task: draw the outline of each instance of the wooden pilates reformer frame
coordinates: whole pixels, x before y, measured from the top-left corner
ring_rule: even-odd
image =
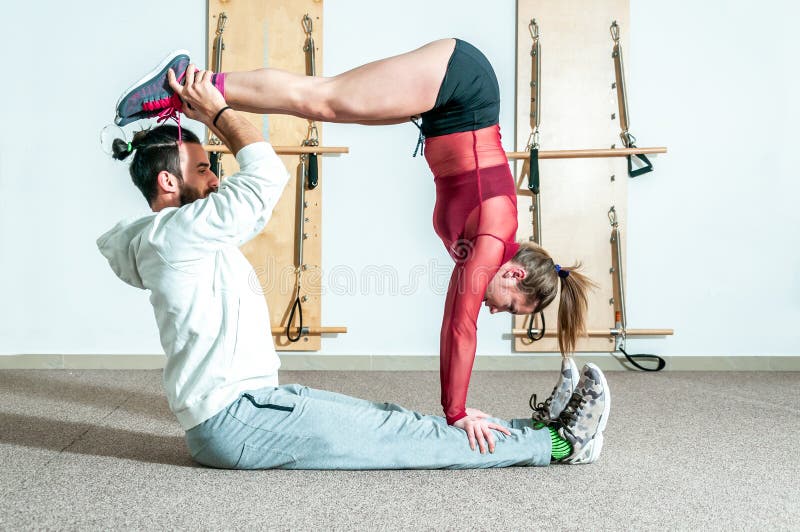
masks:
[[[321,222],[322,184],[318,157],[348,153],[348,148],[323,146],[320,137],[321,126],[292,116],[246,114],[248,118],[263,132],[292,175],[287,189],[294,187],[297,193],[282,195],[265,230],[243,246],[242,250],[259,277],[250,284],[262,291],[271,312],[271,331],[279,350],[315,351],[321,348],[321,336],[347,333],[347,327],[321,325]],[[209,63],[215,71],[221,71],[224,51],[225,70],[234,71],[268,66],[314,75],[317,64],[321,62],[322,27],[313,28],[313,21],[322,19],[322,0],[294,0],[290,2],[277,2],[273,0],[208,0],[208,43]],[[237,165],[229,150],[210,134],[204,149],[209,152],[212,164],[218,164],[222,175],[235,173]]]
[[[623,275],[624,253],[621,232],[624,221],[626,198],[626,180],[615,178],[626,170],[618,162],[623,156],[628,160],[627,175],[635,177],[653,170],[647,155],[666,153],[666,147],[638,148],[629,130],[627,100],[620,34],[628,19],[628,0],[572,0],[568,2],[553,2],[546,0],[517,0],[517,139],[528,138],[525,150],[508,153],[509,159],[523,161],[518,186],[519,213],[530,212],[530,220],[520,220],[520,228],[531,227],[530,240],[544,246],[565,266],[578,257],[586,260],[586,272],[601,288],[590,296],[587,337],[579,341],[576,351],[621,351],[634,366],[647,370],[663,369],[663,359],[654,355],[629,355],[625,350],[626,337],[673,335],[673,329],[628,329]],[[545,322],[556,323],[555,308],[549,308],[543,313],[515,318],[512,333],[517,351],[559,351],[554,327],[546,331]],[[607,145],[614,136],[613,125],[618,122],[623,148],[572,150],[540,150],[540,137],[550,146],[565,142]],[[558,117],[544,134],[540,131],[542,93],[558,112]],[[548,29],[548,58],[556,68],[543,69],[540,27]],[[608,35],[601,31],[603,21],[611,21],[612,61],[607,61]],[[657,360],[658,367],[642,367],[631,356]],[[547,167],[546,180],[540,180],[539,160],[553,160]],[[611,237],[596,223],[604,215],[611,225]],[[542,206],[541,195],[551,200],[551,212]],[[610,250],[602,242],[611,243]]]

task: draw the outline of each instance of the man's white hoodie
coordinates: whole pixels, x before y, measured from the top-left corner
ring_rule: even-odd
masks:
[[[269,144],[262,142],[245,146],[236,156],[240,171],[223,182],[217,192],[179,208],[171,207],[137,219],[123,221],[97,239],[98,247],[118,277],[134,287],[148,290],[167,360],[163,375],[163,382],[170,407],[185,430],[202,423],[236,400],[243,391],[277,385],[280,362],[274,348],[268,309],[254,270],[238,247],[263,230],[288,180],[288,172]]]

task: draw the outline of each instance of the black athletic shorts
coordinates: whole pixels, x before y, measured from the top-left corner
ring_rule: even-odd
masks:
[[[439,90],[434,108],[422,114],[421,130],[425,138],[480,129],[499,123],[499,85],[493,69],[486,57],[477,48],[462,40],[456,38],[456,45],[448,63],[445,75]]]

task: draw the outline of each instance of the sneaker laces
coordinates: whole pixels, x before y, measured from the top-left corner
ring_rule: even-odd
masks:
[[[529,407],[533,410],[532,419],[535,421],[549,421],[550,419],[549,413],[551,404],[556,391],[556,386],[550,396],[543,402],[537,403],[537,394],[533,393],[529,400]]]
[[[176,122],[178,127],[178,144],[182,144],[182,132],[180,114],[182,110],[183,102],[177,94],[173,93],[171,95],[157,100],[143,102],[142,107],[144,111],[150,112],[154,112],[160,109],[161,111],[156,115],[158,125],[170,119]],[[177,79],[178,84],[182,81],[185,76],[185,70]]]
[[[586,398],[578,392],[574,392],[564,409],[559,416],[557,420],[563,428],[565,432],[569,432],[574,437],[572,427],[576,424],[579,417],[586,402]]]

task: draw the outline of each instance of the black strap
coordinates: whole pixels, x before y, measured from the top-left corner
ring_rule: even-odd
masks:
[[[312,153],[308,155],[308,169],[307,188],[311,190],[315,189],[318,185],[318,161],[316,153]]]
[[[544,314],[541,310],[538,314],[541,316],[542,326],[540,332],[536,335],[533,334],[533,326],[535,319],[536,313],[531,313],[529,324],[527,330],[527,336],[530,341],[534,342],[540,340],[544,337],[546,328]]]
[[[218,152],[211,152],[209,155],[209,160],[211,169],[214,174],[219,178],[221,173],[221,154]]]
[[[286,336],[290,342],[298,342],[303,333],[303,322],[302,307],[299,292],[299,290],[297,296],[290,312],[286,327]],[[297,335],[293,337],[291,334],[291,326],[296,309],[299,314],[299,325],[297,329]]]
[[[530,150],[528,187],[532,194],[538,195],[540,190],[540,178],[538,152],[538,147],[531,146]],[[536,313],[531,313],[527,334],[528,339],[534,342],[540,340],[544,337],[546,328],[544,315],[541,310],[539,313],[542,323],[542,327],[538,335],[534,335],[532,331],[535,320]]]
[[[621,346],[619,349],[631,364],[642,371],[655,372],[663,370],[665,368],[666,364],[665,360],[659,356],[654,354],[637,354],[629,355]],[[648,368],[641,365],[634,360],[634,358],[643,359],[654,359],[658,361],[657,367],[653,368]]]
[[[540,175],[539,170],[538,147],[530,147],[529,176],[528,189],[534,194],[538,194],[540,189]]]
[[[635,154],[627,156],[628,164],[628,173],[629,177],[633,178],[650,172],[653,170],[653,165],[645,154]],[[633,158],[635,158],[644,165],[638,169],[633,169]],[[630,148],[635,148],[635,146],[631,145]]]
[[[425,137],[420,123],[418,122],[416,118],[412,117],[411,121],[419,130],[419,134],[417,143],[415,149],[413,153],[413,157],[416,157],[419,152],[420,155],[424,155],[424,141]]]

